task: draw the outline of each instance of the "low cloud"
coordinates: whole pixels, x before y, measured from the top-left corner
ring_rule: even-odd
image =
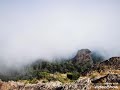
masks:
[[[120,24],[119,26],[120,20],[120,8],[119,1],[108,1],[99,3],[91,2],[87,3],[78,1],[72,2],[67,1],[65,2],[62,1],[61,3],[55,1],[55,2],[48,4],[46,4],[50,1],[45,2],[41,2],[35,3],[29,2],[28,4],[24,5],[22,4],[23,2],[19,3],[15,2],[10,3],[2,2],[0,1],[3,5],[0,5],[0,9],[1,13],[0,18],[0,70],[1,72],[2,68],[15,67],[20,67],[36,60],[39,58],[44,58],[50,60],[57,57],[65,57],[65,58],[73,56],[77,51],[78,50],[83,48],[87,48],[93,51],[96,50],[102,53],[108,58],[114,56],[118,56],[120,55],[120,51],[119,47],[120,45],[119,41],[120,35],[119,36],[120,30]],[[30,6],[33,5],[33,7]]]

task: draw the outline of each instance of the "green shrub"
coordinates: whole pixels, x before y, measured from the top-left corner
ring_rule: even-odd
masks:
[[[57,81],[57,79],[55,77],[51,76],[47,77],[47,80],[50,81]]]
[[[29,83],[34,84],[38,83],[38,81],[35,77],[34,79],[30,80]]]
[[[49,73],[45,72],[39,72],[38,77],[39,78],[47,78],[51,75]]]
[[[67,78],[71,80],[77,80],[80,76],[81,75],[77,72],[72,72],[74,73],[67,73]]]

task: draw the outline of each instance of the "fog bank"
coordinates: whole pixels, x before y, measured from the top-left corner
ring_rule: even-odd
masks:
[[[0,3],[0,58],[0,66],[1,70],[5,67],[18,67],[25,64],[29,63],[39,58],[44,58],[50,60],[57,57],[68,57],[74,55],[77,51],[78,50],[83,48],[87,48],[91,50],[96,50],[102,53],[108,58],[114,56],[120,56],[120,41],[119,43],[120,35],[120,1],[118,0],[63,0],[59,0],[61,1],[55,0],[34,0],[36,1],[30,0],[22,0],[18,1],[14,0],[8,1],[10,0],[1,0]]]

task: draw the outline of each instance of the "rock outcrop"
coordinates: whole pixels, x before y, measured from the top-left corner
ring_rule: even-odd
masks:
[[[102,66],[108,66],[115,69],[120,69],[120,57],[113,57],[108,60],[104,61],[99,64]]]
[[[82,49],[78,51],[76,56],[73,58],[73,62],[75,63],[82,64],[86,64],[88,61],[92,66],[93,62],[91,55],[91,51],[88,49]]]
[[[100,77],[99,79],[95,79],[91,81],[94,83],[119,83],[120,85],[120,75],[118,74],[107,74],[106,76]]]
[[[113,70],[120,70],[120,57],[113,57],[100,63],[96,64],[93,66],[92,70],[96,70],[100,72],[102,71]]]

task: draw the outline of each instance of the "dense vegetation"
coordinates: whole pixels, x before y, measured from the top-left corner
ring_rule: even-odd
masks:
[[[54,80],[56,80],[56,78],[50,76],[50,74],[61,73],[65,73],[67,74],[67,78],[72,80],[76,80],[80,75],[83,75],[90,70],[92,66],[91,65],[88,61],[87,63],[81,65],[77,63],[73,63],[71,59],[67,59],[59,60],[51,61],[51,62],[46,60],[40,59],[28,66],[24,67],[24,70],[20,71],[10,71],[10,73],[6,75],[7,74],[0,74],[0,79],[5,80],[3,81],[14,80],[30,80],[41,79],[45,78],[49,81]],[[93,52],[92,56],[94,63],[101,62],[99,61],[103,60],[103,57],[101,55],[94,53]]]
[[[22,80],[20,79],[32,80],[34,78],[39,79],[46,78],[55,80],[53,79],[55,78],[49,77],[49,74],[60,73],[69,73],[68,75],[69,77],[69,74],[73,77],[68,79],[74,79],[72,80],[77,79],[75,78],[79,76],[78,75],[80,76],[80,74],[81,74],[89,69],[90,67],[89,63],[87,64],[82,65],[82,66],[75,64],[72,63],[72,60],[67,60],[55,61],[51,62],[43,60],[39,60],[37,61],[31,65],[24,68],[24,71],[26,72],[23,73],[15,71],[11,71],[13,72],[9,75],[5,75],[7,76],[1,74],[0,78],[3,80],[7,81],[10,80]],[[74,76],[76,75],[77,75],[78,76]],[[73,74],[74,72],[75,74]]]

